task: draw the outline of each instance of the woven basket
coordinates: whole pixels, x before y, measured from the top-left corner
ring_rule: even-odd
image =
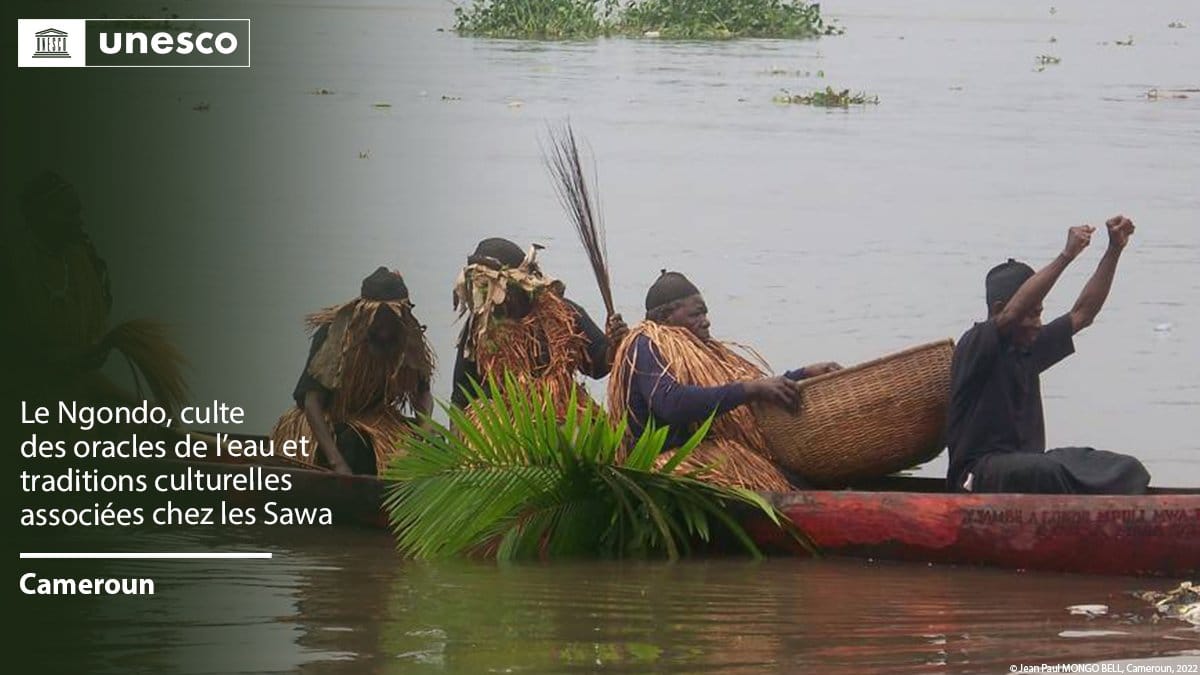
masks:
[[[776,461],[817,486],[836,487],[857,479],[880,477],[929,460],[940,454],[950,387],[950,366],[954,342],[945,340],[915,347],[845,369],[798,382],[802,407],[797,415],[770,404],[755,403],[754,412]]]

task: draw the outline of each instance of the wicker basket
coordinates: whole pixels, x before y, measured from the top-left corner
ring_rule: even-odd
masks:
[[[950,389],[950,366],[954,342],[945,340],[912,348],[845,369],[799,382],[802,407],[797,415],[768,404],[754,404],[754,412],[777,462],[818,486],[836,487],[857,479],[879,477],[930,460],[940,452]]]

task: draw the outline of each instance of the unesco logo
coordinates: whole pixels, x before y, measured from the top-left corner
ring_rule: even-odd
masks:
[[[52,20],[18,19],[18,67],[221,67],[250,67],[250,21],[246,19],[58,19]]]
[[[35,33],[36,41],[36,49],[32,58],[70,58],[67,43],[68,33],[54,28],[48,28]]]

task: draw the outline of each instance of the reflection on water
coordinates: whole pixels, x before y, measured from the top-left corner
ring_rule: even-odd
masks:
[[[1148,605],[1128,595],[1132,590],[1164,590],[1175,583],[1161,580],[1068,576],[843,560],[703,560],[678,563],[575,562],[502,566],[477,562],[412,563],[399,560],[383,533],[347,529],[329,531],[240,533],[222,546],[252,546],[275,552],[273,561],[122,564],[121,573],[146,573],[159,578],[159,596],[134,602],[95,604],[82,621],[94,647],[90,662],[125,672],[150,668],[182,673],[553,672],[605,670],[616,672],[724,672],[801,671],[819,666],[822,672],[998,672],[1011,663],[1074,662],[1165,656],[1188,658],[1200,652],[1200,632],[1178,621],[1150,622]],[[213,539],[194,534],[168,541],[143,542],[195,550]],[[1107,604],[1108,614],[1093,618],[1070,613],[1069,606]]]

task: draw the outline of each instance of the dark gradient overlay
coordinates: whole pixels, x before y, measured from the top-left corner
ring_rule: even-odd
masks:
[[[254,353],[270,348],[265,334],[261,344],[231,343],[224,328],[268,301],[255,287],[254,279],[270,273],[271,250],[255,240],[247,225],[270,217],[271,204],[283,195],[256,195],[256,177],[264,166],[254,140],[265,126],[287,134],[287,119],[264,119],[258,116],[256,71],[245,68],[19,68],[10,60],[4,106],[3,256],[4,351],[8,364],[2,411],[10,487],[23,470],[61,474],[70,467],[127,471],[120,459],[87,464],[70,459],[22,460],[18,448],[33,437],[73,440],[153,436],[153,430],[117,425],[90,431],[21,425],[21,401],[49,403],[65,398],[101,404],[145,398],[150,394],[123,358],[103,344],[110,330],[126,321],[143,318],[164,326],[163,338],[189,362],[183,373],[190,386],[199,371],[215,378],[231,353],[252,362]],[[126,645],[124,661],[115,663],[102,655],[144,617],[160,611],[164,591],[173,603],[201,601],[212,585],[189,585],[188,574],[204,563],[156,563],[157,597],[40,597],[23,595],[16,581],[29,570],[41,577],[138,577],[138,565],[119,561],[17,561],[17,572],[8,579],[18,629],[9,655],[41,672],[177,672],[179,664],[138,662],[138,645]],[[20,528],[20,509],[40,505],[148,505],[173,497],[177,503],[207,503],[213,497],[112,494],[30,496],[18,489],[17,507],[7,517],[18,522],[9,559],[21,551],[195,551],[198,543],[158,527]],[[166,5],[159,3],[56,2],[16,5],[5,30],[6,54],[13,59],[15,18],[138,18],[155,20],[201,18],[253,19],[255,28],[270,26],[254,48],[270,44],[272,32],[294,30],[285,11],[261,17],[262,6],[247,3]],[[221,26],[237,32],[242,53],[250,46],[244,22]],[[225,540],[219,534],[204,541],[218,551]],[[203,670],[204,653],[187,656]],[[274,167],[276,177],[285,176],[288,167]],[[238,550],[255,547],[243,537]]]

